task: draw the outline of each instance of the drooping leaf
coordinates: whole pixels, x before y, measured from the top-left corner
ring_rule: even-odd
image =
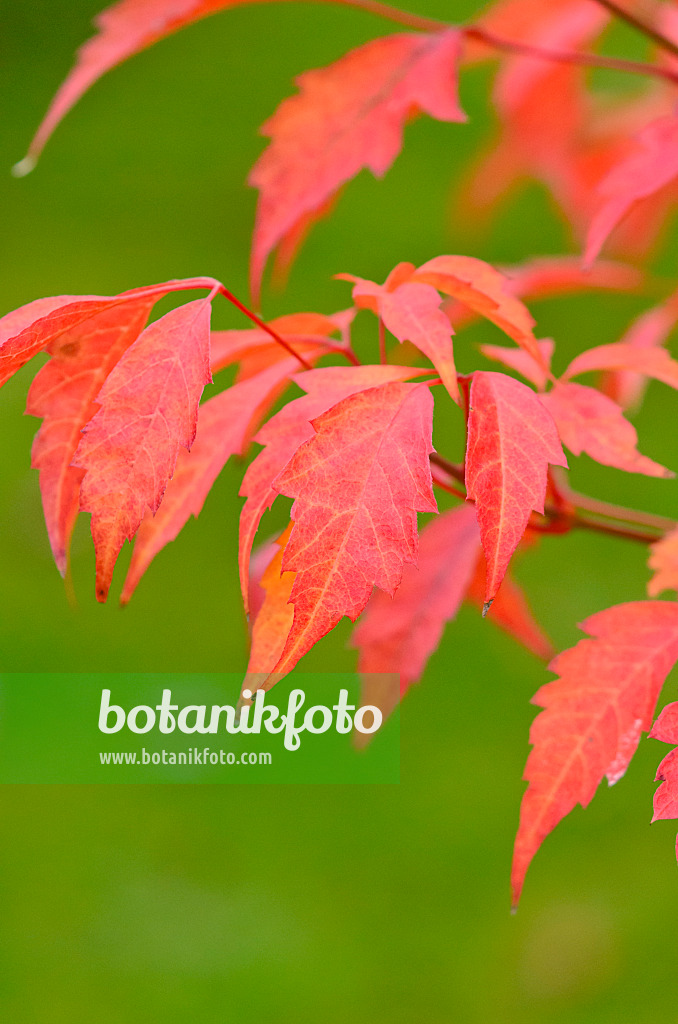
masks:
[[[356,282],[353,293],[356,305],[372,309],[382,319],[385,326],[400,342],[409,341],[428,357],[438,371],[444,385],[455,402],[460,402],[452,340],[453,331],[448,318],[441,310],[441,298],[435,288],[429,285],[410,281],[410,277],[415,268],[412,264],[402,263],[395,268],[383,286],[370,281],[343,275],[339,276]]]
[[[147,327],[116,365],[96,398],[100,409],[86,427],[72,464],[85,471],[81,486],[80,509],[92,513],[92,531],[96,552],[96,599],[106,600],[116,560],[125,539],[131,540],[140,525],[147,507],[156,512],[173,473],[180,446],[190,449],[195,436],[198,405],[205,384],[210,381],[209,346],[210,301],[204,298],[179,307]]]
[[[527,868],[544,838],[578,803],[587,807],[604,775],[612,785],[624,774],[638,743],[641,732],[650,728],[656,702],[665,678],[678,657],[678,603],[649,601],[618,605],[588,618],[580,627],[591,636],[556,657],[549,667],[561,677],[540,688],[532,702],[545,709],[536,717],[530,732],[531,750],[524,777],[530,784],[523,798],[512,870],[513,902],[517,905]]]
[[[250,183],[260,191],[251,264],[252,291],[257,296],[267,257],[302,218],[323,206],[339,187],[366,167],[379,177],[388,170],[401,149],[404,123],[415,113],[422,112],[443,121],[462,122],[467,119],[458,102],[456,72],[461,37],[455,29],[433,34],[397,34],[373,41],[353,51],[329,67],[305,73],[296,80],[301,93],[285,100],[261,131],[273,139],[250,174]]]
[[[541,400],[553,417],[564,445],[577,456],[584,452],[601,464],[651,476],[668,478],[674,475],[671,471],[643,455],[637,449],[638,436],[634,426],[625,418],[621,409],[612,400],[595,389],[580,384],[557,382],[552,390],[541,396]]]
[[[652,195],[671,182],[678,176],[678,117],[671,115],[652,121],[638,134],[636,147],[612,168],[599,187],[600,201],[588,232],[584,261],[587,265],[593,263],[611,232],[636,203]]]
[[[663,537],[652,544],[650,548],[650,557],[648,561],[648,567],[654,571],[654,577],[649,581],[647,589],[650,597],[655,597],[666,590],[673,590],[678,591],[678,526]]]
[[[122,604],[127,603],[151,561],[166,544],[175,539],[191,515],[197,517],[214,482],[231,455],[244,454],[259,423],[298,367],[297,360],[288,357],[213,397],[199,408],[195,442],[190,450],[180,449],[174,474],[168,484],[160,506],[154,514],[148,508],[137,534],[132,558],[120,599]]]
[[[143,330],[155,301],[155,297],[127,303],[123,311],[120,307],[108,308],[60,335],[50,346],[51,359],[39,371],[29,388],[26,413],[44,419],[32,447],[32,466],[40,471],[40,486],[47,530],[56,564],[63,576],[66,570],[69,544],[79,507],[80,482],[84,473],[71,464],[81,438],[81,430],[98,410],[95,399],[106,378],[122,355]]]
[[[567,466],[553,419],[536,394],[527,386],[504,374],[483,371],[474,373],[471,386],[465,478],[468,497],[476,502],[481,538],[488,566],[484,601],[487,608],[495,597],[512,555],[521,539],[532,510],[543,513],[546,489],[548,464]]]
[[[538,362],[542,362],[536,338],[533,333],[534,320],[525,305],[510,292],[504,276],[484,261],[469,256],[441,256],[428,261],[414,272],[411,279],[428,284],[462,302],[496,325],[531,355]]]
[[[542,359],[542,363],[538,363],[532,356],[523,350],[491,345],[481,345],[480,350],[483,355],[490,360],[497,361],[508,367],[517,371],[527,380],[536,386],[539,391],[543,391],[547,384],[549,377],[551,362],[555,345],[551,339],[543,339],[537,342]]]
[[[417,368],[397,366],[360,366],[356,367],[333,367],[317,369],[296,375],[293,380],[308,393],[290,402],[265,424],[253,439],[265,447],[251,463],[244,477],[240,495],[247,498],[240,516],[239,567],[243,603],[248,611],[249,563],[254,539],[263,514],[278,496],[278,492],[272,485],[275,478],[285,467],[301,444],[314,435],[311,421],[351,394],[391,381],[406,380],[421,373]]]
[[[428,385],[393,382],[350,395],[313,421],[314,434],[297,451],[273,485],[282,493],[295,499],[291,514],[295,525],[283,558],[283,570],[296,572],[291,598],[294,605],[294,623],[274,672],[281,675],[292,670],[302,656],[347,614],[354,622],[367,603],[374,585],[392,595],[401,582],[404,565],[417,558],[417,512],[437,512],[430,469],[433,400]]]
[[[430,656],[438,646],[446,623],[454,618],[465,595],[481,551],[475,508],[470,504],[464,504],[442,514],[420,531],[418,564],[405,566],[401,583],[393,597],[378,589],[372,594],[353,635],[352,643],[359,651],[358,670],[363,673],[398,673],[400,677],[400,693],[402,698],[411,684],[419,680]]]

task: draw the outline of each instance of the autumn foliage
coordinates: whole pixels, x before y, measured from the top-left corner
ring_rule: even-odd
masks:
[[[268,261],[287,268],[314,222],[330,213],[343,186],[363,169],[385,175],[401,150],[406,122],[423,114],[451,124],[450,132],[462,132],[467,119],[458,95],[458,73],[481,60],[497,64],[493,96],[501,130],[470,171],[463,198],[468,213],[481,215],[523,177],[541,181],[569,223],[582,256],[526,257],[521,265],[499,269],[468,255],[436,255],[420,266],[398,261],[383,284],[342,271],[348,309],[330,314],[301,312],[267,322],[212,278],[171,281],[110,296],[65,296],[38,299],[0,319],[0,384],[36,355],[48,354],[28,392],[27,412],[43,420],[33,445],[49,539],[58,569],[65,574],[76,515],[89,512],[96,555],[96,597],[105,602],[124,541],[135,541],[121,600],[127,603],[153,559],[200,509],[226,461],[257,449],[242,479],[239,572],[252,638],[246,685],[268,689],[346,616],[358,624],[352,636],[361,673],[399,672],[402,695],[421,678],[447,624],[466,600],[548,665],[556,677],[538,690],[512,874],[514,904],[518,900],[529,863],[546,835],[578,804],[586,807],[604,777],[611,785],[622,777],[644,731],[678,747],[678,704],[668,704],[652,725],[663,682],[678,658],[678,604],[655,598],[678,587],[678,523],[575,493],[567,483],[568,459],[584,453],[602,465],[662,479],[674,474],[642,452],[629,414],[639,407],[650,379],[678,389],[678,364],[664,346],[678,319],[678,298],[667,288],[617,342],[582,351],[558,377],[551,371],[555,341],[542,338],[528,305],[544,297],[588,290],[639,291],[647,284],[641,263],[678,195],[678,17],[674,4],[602,0],[500,0],[464,27],[438,22],[367,0],[342,0],[398,23],[399,30],[351,51],[329,67],[308,71],[261,130],[270,140],[249,176],[259,195],[250,264],[252,303],[257,309]],[[581,625],[587,638],[556,656],[510,571],[514,552],[575,528],[606,532],[649,545],[649,598],[601,610]],[[28,173],[57,124],[91,85],[117,64],[187,24],[245,0],[122,0],[97,18],[97,34],[83,46],[16,173]],[[498,342],[481,350],[501,368],[457,374],[454,337],[477,317],[496,325]],[[433,446],[434,396],[453,404],[467,431],[464,463],[455,463]],[[627,22],[648,41],[647,64],[600,55],[599,38],[614,17]],[[643,77],[643,92],[602,102],[585,74],[590,67],[613,68]],[[659,767],[654,817],[678,817],[678,773],[674,750]],[[266,509],[291,498],[290,523],[279,538],[255,545]],[[239,330],[211,331],[211,304],[220,297],[235,304],[251,323]],[[373,318],[373,353],[365,365],[350,343],[354,317]],[[236,366],[235,382],[204,403],[200,398],[213,375]],[[152,314],[158,300],[183,290],[203,293],[158,318]],[[438,513],[438,494],[446,507],[418,530],[418,513]]]

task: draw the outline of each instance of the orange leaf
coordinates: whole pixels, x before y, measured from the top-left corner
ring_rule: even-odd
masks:
[[[231,455],[244,454],[260,421],[298,367],[298,361],[288,356],[284,360],[220,393],[199,407],[196,439],[190,451],[180,448],[174,474],[166,489],[161,505],[154,514],[147,510],[136,537],[133,555],[120,599],[123,604],[127,603],[153,558],[166,544],[175,539],[191,515],[197,517],[212,486]]]
[[[433,401],[428,385],[393,382],[349,396],[313,421],[314,434],[298,450],[273,485],[282,493],[296,499],[291,512],[295,525],[283,559],[283,570],[297,572],[291,598],[294,605],[294,622],[275,672],[283,674],[292,670],[302,656],[346,614],[354,621],[364,608],[375,585],[392,595],[400,584],[404,565],[417,557],[417,512],[437,512],[432,486],[430,464]]]
[[[443,121],[461,122],[467,120],[458,103],[456,69],[461,39],[456,29],[433,34],[396,34],[373,41],[349,53],[328,68],[307,72],[297,79],[301,93],[285,100],[261,130],[273,140],[251,172],[249,183],[260,190],[251,263],[252,292],[257,295],[268,256],[303,218],[324,206],[339,187],[367,167],[379,178],[388,170],[401,149],[404,122],[420,111]]]
[[[544,838],[578,803],[587,807],[604,775],[612,785],[623,775],[638,744],[641,731],[650,728],[656,702],[665,678],[678,657],[678,604],[654,601],[629,603],[613,607],[588,618],[580,627],[591,636],[556,657],[549,668],[561,677],[540,688],[532,702],[545,709],[535,719],[529,734],[533,749],[529,756],[524,777],[530,784],[523,798],[512,870],[513,903],[517,905],[527,868]]]
[[[65,574],[70,539],[79,508],[80,483],[84,472],[71,465],[81,437],[81,430],[98,409],[95,399],[107,376],[125,351],[136,339],[145,326],[156,296],[125,304],[124,310],[117,306],[106,309],[63,333],[50,346],[51,358],[37,373],[28,392],[26,413],[44,419],[32,447],[32,467],[40,470],[40,485],[47,529],[55,561],[61,573]]]
[[[98,600],[106,601],[115,562],[125,539],[131,539],[138,529],[147,507],[156,512],[174,470],[180,446],[191,448],[195,435],[199,400],[205,384],[211,380],[209,365],[209,344],[210,300],[204,299],[188,303],[172,311],[146,328],[113,369],[97,397],[100,409],[85,428],[73,464],[86,471],[81,486],[81,509],[92,513],[92,529],[97,561],[96,595]]]
[[[483,372],[474,373],[471,386],[465,477],[468,497],[476,502],[481,538],[488,566],[485,596],[485,613],[493,600],[504,576],[512,554],[522,538],[532,510],[543,513],[546,489],[548,464],[568,466],[552,418],[533,390],[518,381],[501,373]]]
[[[459,300],[496,325],[523,348],[541,365],[542,359],[533,331],[534,321],[526,306],[512,294],[504,276],[484,261],[469,256],[440,256],[429,261],[417,269],[412,276],[413,280],[428,283],[440,291]]]
[[[362,673],[399,673],[401,698],[412,683],[419,681],[430,656],[438,646],[446,623],[454,618],[464,597],[481,551],[475,509],[470,503],[444,513],[421,530],[417,565],[405,565],[401,584],[393,597],[379,590],[373,593],[353,635],[352,644],[360,651],[358,669]]]
[[[421,373],[416,368],[397,366],[360,366],[356,367],[332,367],[312,370],[294,377],[294,381],[307,392],[305,396],[290,402],[265,424],[254,439],[265,447],[251,463],[244,477],[240,494],[247,498],[240,519],[239,568],[243,600],[246,612],[249,605],[249,561],[255,536],[264,511],[271,506],[279,493],[273,486],[273,480],[285,467],[301,444],[313,436],[312,420],[349,395],[389,381],[406,380]]]
[[[552,390],[541,396],[541,400],[554,418],[563,444],[577,456],[584,452],[601,464],[651,476],[668,478],[675,475],[670,471],[637,451],[637,433],[633,425],[624,417],[621,409],[612,400],[595,389],[578,384],[557,382]]]

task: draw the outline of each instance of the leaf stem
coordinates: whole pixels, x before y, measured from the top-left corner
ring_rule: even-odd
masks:
[[[387,363],[386,341],[385,332],[385,326],[382,318],[379,316],[378,325],[379,351],[380,363],[383,365]]]

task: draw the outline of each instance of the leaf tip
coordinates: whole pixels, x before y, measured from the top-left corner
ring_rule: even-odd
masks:
[[[484,602],[482,610],[482,617],[485,618],[490,610],[494,600],[494,597],[488,601]]]
[[[33,171],[37,164],[37,157],[29,154],[21,160],[14,164],[11,169],[11,175],[16,178],[21,178],[25,177]]]

